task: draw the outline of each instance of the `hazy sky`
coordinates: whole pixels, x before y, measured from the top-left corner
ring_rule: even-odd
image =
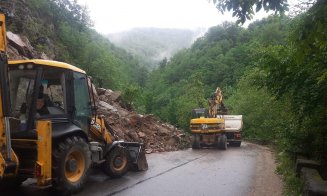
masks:
[[[236,21],[236,18],[232,18],[231,14],[227,13],[223,15],[218,12],[214,5],[207,0],[77,0],[82,5],[86,5],[90,13],[91,20],[94,22],[95,28],[98,32],[104,34],[122,31],[137,27],[150,27],[173,28],[193,28],[202,27],[206,28],[220,24],[224,21]],[[259,18],[267,14],[263,12],[261,14],[257,14],[255,18]]]

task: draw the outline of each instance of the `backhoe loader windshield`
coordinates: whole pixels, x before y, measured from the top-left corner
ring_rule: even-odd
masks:
[[[13,129],[22,131],[27,129],[33,128],[35,119],[46,118],[62,117],[66,115],[67,108],[66,99],[64,91],[65,87],[65,71],[61,69],[37,66],[33,64],[18,64],[16,65],[11,65],[8,72],[10,97],[10,102],[12,110],[11,115],[11,125]]]
[[[19,127],[13,127],[14,129],[19,130],[25,130],[26,128],[27,118],[30,107],[32,100],[31,101],[33,90],[34,92],[34,87],[36,76],[36,70],[23,70],[18,69],[14,70],[10,70],[8,73],[9,75],[10,93],[10,103],[12,107],[12,112],[11,116],[17,119],[18,120],[19,118],[20,123],[16,123],[14,124],[19,124]]]

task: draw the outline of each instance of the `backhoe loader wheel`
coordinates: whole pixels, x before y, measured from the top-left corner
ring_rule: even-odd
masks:
[[[128,170],[128,153],[125,147],[117,146],[107,154],[105,158],[106,160],[103,165],[104,172],[109,175],[109,176],[114,178],[118,178],[124,175]]]
[[[74,193],[80,190],[83,186],[86,180],[88,172],[91,162],[91,155],[88,144],[86,143],[84,139],[78,136],[69,137],[54,145],[53,158],[53,174],[54,178],[53,185],[55,189],[65,194]]]
[[[12,178],[8,178],[0,180],[0,191],[5,190],[11,190],[16,188],[20,186],[27,178],[17,177],[10,177]]]

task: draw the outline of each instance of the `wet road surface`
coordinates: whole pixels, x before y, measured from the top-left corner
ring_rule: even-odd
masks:
[[[194,195],[199,196],[221,195],[222,196],[226,195],[239,196],[248,195],[253,187],[256,169],[256,159],[260,151],[255,144],[243,143],[241,147],[229,147],[226,151],[214,149],[208,149],[194,150],[190,149],[181,151],[172,152],[156,153],[147,155],[149,166],[149,170],[144,172],[131,172],[119,179],[112,179],[104,174],[100,169],[92,169],[87,183],[82,191],[75,195],[82,196],[102,196],[113,195],[122,196],[126,195],[141,196],[176,196],[186,195],[190,196]],[[24,183],[22,187],[12,192],[5,193],[4,195],[29,195],[33,196],[44,195],[57,195],[49,188],[39,189],[29,180]]]

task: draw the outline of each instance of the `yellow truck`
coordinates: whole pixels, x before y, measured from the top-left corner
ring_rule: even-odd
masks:
[[[84,186],[91,166],[100,165],[105,173],[115,178],[124,175],[131,166],[141,170],[147,170],[147,164],[143,146],[141,143],[132,142],[114,141],[114,137],[102,116],[97,115],[91,81],[84,71],[72,65],[61,62],[35,59],[11,61],[7,60],[7,50],[5,20],[5,14],[0,12],[0,137],[0,188],[19,185],[28,178],[36,178],[38,187],[51,185],[62,193],[73,193],[78,191]]]

